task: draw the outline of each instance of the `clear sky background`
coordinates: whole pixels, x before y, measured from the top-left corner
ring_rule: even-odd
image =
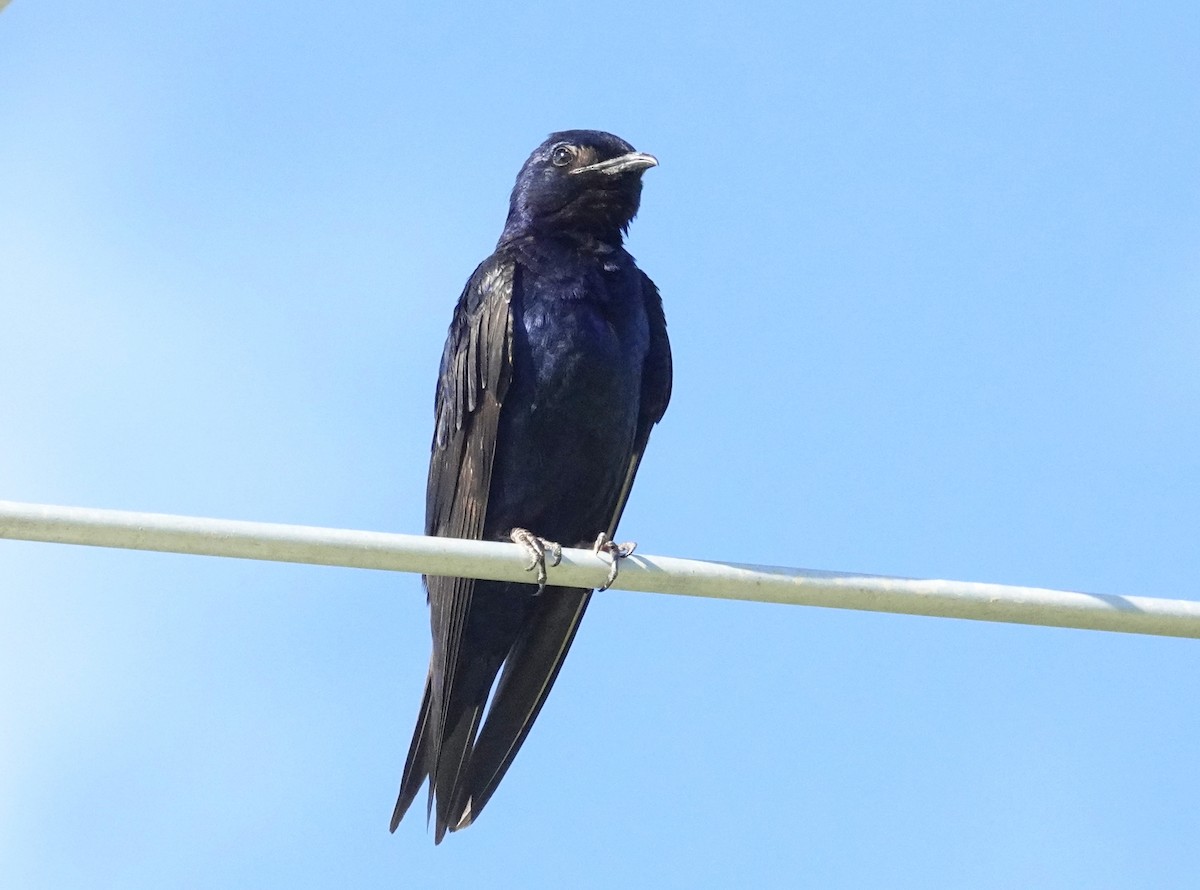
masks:
[[[621,531],[647,553],[1150,596],[1200,596],[1200,6],[1191,3],[574,4],[86,3],[17,1],[0,14],[0,498],[378,530],[420,531],[436,368],[454,300],[500,232],[515,171],[550,130],[606,128],[657,156],[628,245],[663,291],[676,358],[674,403],[654,436]],[[481,822],[435,848],[416,810],[393,837],[386,830],[422,689],[429,649],[425,596],[413,576],[0,541],[0,885],[7,887],[1196,887],[1200,820],[1200,646],[1194,641],[610,592],[596,598],[547,707]]]

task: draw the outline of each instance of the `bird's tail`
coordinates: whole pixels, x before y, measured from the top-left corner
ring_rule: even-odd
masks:
[[[434,705],[436,698],[432,666],[429,675],[403,774],[399,794],[389,828],[393,833],[415,799],[426,779],[430,779],[427,819],[435,814],[435,843],[440,843],[448,830],[453,830],[460,820],[461,809],[454,809],[467,774],[480,721],[490,688],[500,668],[499,660],[481,659],[463,666],[467,669],[458,676],[444,724]]]
[[[506,660],[481,730],[469,756],[468,769],[456,789],[452,811],[458,815],[450,830],[458,830],[472,824],[495,791],[527,736],[547,697],[572,643],[591,596],[592,590],[549,587],[538,597],[532,618]]]
[[[467,670],[456,679],[456,693],[444,728],[433,708],[434,695],[432,671],[428,678],[390,827],[394,832],[427,778],[432,778],[427,816],[435,814],[435,843],[440,843],[446,832],[464,828],[476,819],[495,791],[528,734],[560,670],[591,597],[591,590],[548,587],[537,597],[530,619],[502,666],[486,660],[461,666]],[[481,715],[497,672],[499,677],[480,730]]]

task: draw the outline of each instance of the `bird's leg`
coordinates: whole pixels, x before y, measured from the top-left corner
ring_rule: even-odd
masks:
[[[552,560],[549,566],[554,567],[560,564],[562,557],[562,546],[555,542],[542,538],[523,528],[514,528],[510,533],[510,540],[522,548],[531,559],[526,571],[537,571],[538,595],[543,591],[547,583],[546,556],[548,551]]]
[[[601,532],[597,538],[593,547],[593,552],[598,556],[602,553],[608,554],[611,560],[609,574],[603,586],[599,588],[599,593],[607,590],[617,579],[619,568],[619,560],[630,556],[636,548],[637,542],[627,542],[618,544],[610,539],[607,533]]]

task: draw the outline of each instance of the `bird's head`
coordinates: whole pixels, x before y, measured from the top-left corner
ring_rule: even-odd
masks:
[[[642,187],[641,174],[658,162],[653,156],[635,151],[627,142],[609,133],[591,130],[570,130],[551,134],[530,156],[521,169],[511,196],[509,214],[501,242],[529,234],[576,234],[618,243],[638,209]]]

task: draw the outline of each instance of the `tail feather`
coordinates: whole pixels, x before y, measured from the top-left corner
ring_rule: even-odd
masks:
[[[415,732],[411,743],[390,828],[394,832],[426,780],[430,778],[430,807],[427,815],[435,815],[435,843],[440,843],[447,832],[464,828],[476,818],[495,791],[526,738],[557,677],[591,597],[591,590],[548,587],[537,597],[523,631],[509,651],[503,665],[489,659],[459,666],[451,696],[444,726],[434,708],[435,690],[432,669],[427,681]],[[484,707],[497,673],[500,677],[480,728]]]
[[[459,815],[451,830],[463,829],[478,816],[498,786],[527,736],[549,693],[572,643],[591,596],[591,590],[568,588],[548,588],[539,596],[529,623],[507,658],[481,731],[473,746],[466,775],[458,787],[452,810]]]
[[[470,764],[473,744],[478,728],[487,688],[478,704],[467,709],[459,715],[452,729],[442,741],[439,753],[431,794],[435,802],[435,844],[440,844],[448,830],[453,830],[459,820],[459,812],[454,809],[453,805]]]
[[[438,698],[435,676],[431,668],[403,774],[399,794],[390,825],[391,831],[395,830],[415,799],[426,779],[430,779],[427,820],[435,814],[435,842],[440,843],[447,831],[455,827],[461,814],[452,808],[467,774],[473,747],[488,694],[500,667],[499,660],[487,659],[471,663],[456,676],[456,688],[450,691],[445,725],[436,702]]]

